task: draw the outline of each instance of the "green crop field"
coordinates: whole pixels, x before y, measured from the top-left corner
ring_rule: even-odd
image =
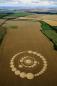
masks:
[[[53,26],[54,29],[57,33],[57,26]]]
[[[51,41],[52,41],[54,45],[54,49],[56,49],[57,51],[57,35],[56,28],[55,28],[51,26],[45,22],[44,21],[40,21],[42,29],[41,32],[42,30],[43,34],[47,36],[50,40]]]
[[[0,20],[1,19],[9,14],[2,14],[1,12],[0,16]]]
[[[13,13],[9,15],[4,17],[5,18],[12,18],[23,17],[30,15],[31,15],[31,13],[23,12],[16,12],[18,13]]]

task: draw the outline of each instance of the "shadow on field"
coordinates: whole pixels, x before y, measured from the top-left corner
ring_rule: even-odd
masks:
[[[5,35],[6,35],[7,31],[7,28],[3,27],[0,27],[0,47],[1,45],[3,40]]]

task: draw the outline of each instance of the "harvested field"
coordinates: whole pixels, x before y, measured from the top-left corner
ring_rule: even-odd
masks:
[[[57,15],[45,15],[44,14],[43,19],[48,20],[53,20],[57,21]]]
[[[44,21],[52,26],[57,26],[57,21],[53,20],[44,20]]]
[[[57,26],[57,15],[51,15],[39,14],[33,14],[35,15],[30,15],[25,18],[35,18],[37,20],[42,20],[46,22],[52,26]]]

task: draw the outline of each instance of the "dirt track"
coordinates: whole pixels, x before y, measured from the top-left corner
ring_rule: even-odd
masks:
[[[53,50],[52,43],[41,33],[40,28],[41,30],[40,23],[38,22],[34,22],[24,21],[20,21],[16,23],[16,21],[13,21],[15,22],[13,23],[18,25],[18,29],[8,29],[8,32],[2,44],[0,51],[1,55],[0,60],[0,85],[3,86],[39,86],[37,85],[42,86],[57,86],[57,52]],[[48,67],[45,73],[42,75],[32,80],[21,79],[21,78],[15,76],[13,72],[11,70],[9,66],[10,60],[14,54],[15,54],[21,51],[26,51],[29,50],[35,51],[40,53],[46,58],[48,65]],[[11,21],[10,22],[6,22],[10,24],[13,22]]]

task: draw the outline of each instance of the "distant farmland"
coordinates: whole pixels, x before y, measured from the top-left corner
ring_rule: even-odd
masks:
[[[18,23],[17,20],[20,21],[22,20],[22,21],[28,21],[29,20],[29,18],[31,19],[30,21],[31,21],[35,23],[35,22],[39,22],[39,20],[41,21],[40,23],[41,23],[42,31],[53,43],[54,44],[54,47],[57,50],[57,27],[55,27],[57,25],[57,21],[54,21],[54,19],[57,19],[55,18],[56,15],[55,16],[54,15],[51,16],[51,15],[40,14],[38,15],[38,14],[35,14],[35,15],[30,13],[27,13],[27,12],[10,13],[10,14],[7,13],[7,14],[0,14],[1,24],[0,24],[0,44],[2,41],[5,35],[4,34],[7,34],[5,33],[6,32],[6,27],[8,30],[10,28],[12,29],[13,28],[13,29],[17,29],[18,28]],[[14,23],[12,23],[12,22],[14,22],[14,19],[16,19],[17,18],[15,25]],[[11,20],[13,20],[10,25],[10,23],[7,23],[8,21],[10,22]],[[54,18],[52,19],[52,17]],[[1,24],[3,25],[1,26]],[[51,27],[50,25],[52,25]],[[20,17],[20,20],[19,17]],[[23,17],[21,18],[21,17]],[[22,19],[22,18],[24,18]],[[34,22],[34,21],[36,21]],[[3,22],[5,22],[3,23]],[[49,24],[51,24],[49,25]],[[19,19],[19,20],[18,19]],[[38,20],[39,19],[39,20]],[[6,20],[6,21],[5,20]],[[10,21],[9,21],[10,20]],[[37,20],[38,20],[38,21]],[[2,26],[3,26],[3,27]],[[4,29],[3,29],[4,28]],[[2,31],[2,32],[1,32]]]
[[[18,17],[24,17],[30,15],[31,13],[24,12],[21,12],[17,13],[0,13],[0,44],[1,44],[3,40],[5,35],[6,35],[7,29],[6,31],[6,27],[1,27],[9,20],[14,19]],[[17,26],[13,25],[9,27],[13,28],[17,28]]]

